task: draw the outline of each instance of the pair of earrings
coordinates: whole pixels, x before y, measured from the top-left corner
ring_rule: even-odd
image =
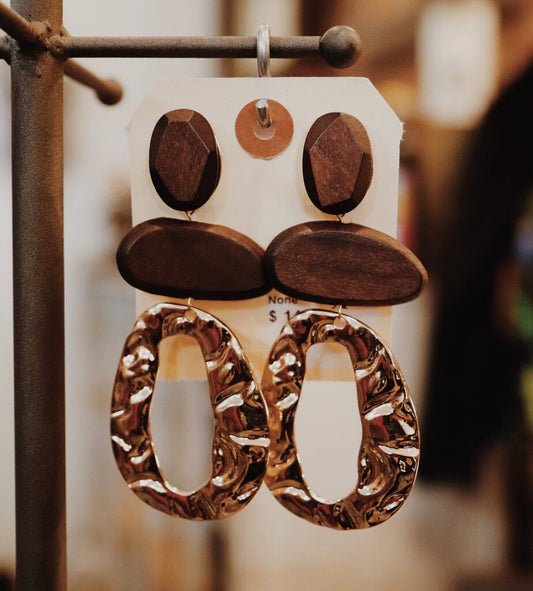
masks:
[[[206,203],[216,189],[220,176],[221,166],[219,150],[213,130],[205,117],[196,111],[188,109],[178,109],[166,113],[158,120],[152,134],[149,153],[149,171],[154,186],[161,199],[171,208],[182,211],[193,211]],[[309,196],[314,204],[325,213],[343,214],[355,208],[365,195],[372,177],[372,158],[370,142],[364,126],[354,117],[343,113],[328,113],[318,118],[310,128],[305,141],[302,164],[304,180]],[[269,100],[269,109],[277,124],[270,119],[261,131],[258,122],[253,119],[256,112],[261,112],[260,101],[250,103],[243,108],[237,119],[236,126],[237,137],[243,149],[252,154],[256,151],[251,143],[271,146],[269,154],[262,154],[267,159],[280,153],[288,144],[292,138],[293,127],[290,115],[283,106],[275,101]],[[284,123],[285,133],[280,132],[280,121]]]
[[[416,416],[404,379],[390,350],[370,328],[341,312],[341,305],[384,305],[412,299],[422,288],[427,277],[416,256],[394,239],[364,226],[325,221],[300,224],[277,235],[265,252],[249,238],[226,227],[162,218],[135,226],[120,245],[117,258],[122,276],[137,288],[162,295],[206,299],[246,299],[266,293],[272,286],[289,295],[312,301],[339,305],[339,311],[307,310],[290,319],[273,345],[259,386],[254,379],[251,367],[234,334],[215,317],[188,304],[159,304],[142,314],[127,338],[117,372],[113,395],[111,426],[114,453],[121,473],[132,490],[148,504],[168,514],[194,520],[226,518],[249,503],[264,480],[278,501],[296,515],[315,523],[337,529],[365,528],[383,522],[400,508],[413,484],[418,465],[419,437]],[[313,494],[305,482],[294,439],[294,418],[305,374],[305,358],[310,345],[331,340],[346,346],[354,368],[363,433],[358,462],[358,483],[352,492],[344,498],[330,503]],[[167,482],[160,467],[150,433],[149,416],[158,367],[158,346],[163,338],[179,334],[195,337],[204,356],[215,424],[212,452],[212,475],[204,486],[188,495]],[[359,121],[352,125],[350,116],[332,113],[317,120],[307,136],[303,159],[304,180],[311,199],[323,210],[339,215],[354,208],[365,195],[372,173],[370,143]],[[174,169],[185,185],[188,173],[202,160],[211,173],[190,183],[192,199],[173,199],[173,208],[195,209],[219,180],[217,141],[204,135],[201,143],[186,130],[187,146],[205,144],[203,158],[180,156],[179,172],[173,155]],[[158,179],[169,189],[172,173],[150,154],[153,184],[167,204],[171,190],[164,194]],[[335,167],[345,156],[347,145],[352,147],[347,166]],[[168,142],[169,151],[184,141],[175,138]],[[206,129],[203,121],[194,125]]]
[[[376,230],[356,224],[339,223],[341,216],[355,208],[365,195],[372,179],[372,156],[369,138],[362,124],[353,116],[342,113],[329,113],[320,117],[312,124],[305,141],[302,160],[303,178],[310,199],[322,212],[338,216],[339,220],[311,222],[297,225],[280,233],[265,251],[250,238],[228,227],[192,221],[166,218],[149,219],[133,228],[118,247],[117,261],[119,270],[126,281],[140,290],[168,297],[227,300],[247,299],[265,294],[273,287],[293,297],[323,303],[368,306],[396,304],[416,297],[425,284],[427,274],[415,255],[399,242]],[[194,210],[206,203],[216,189],[220,175],[220,158],[215,136],[207,120],[195,110],[181,109],[164,114],[155,125],[150,146],[149,165],[152,181],[161,199],[172,208],[187,212]]]

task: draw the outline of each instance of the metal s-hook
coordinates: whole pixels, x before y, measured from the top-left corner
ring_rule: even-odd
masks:
[[[257,34],[257,69],[259,77],[270,77],[270,27],[266,24],[262,24],[258,27]],[[261,129],[267,129],[271,127],[272,121],[269,105],[267,99],[260,99],[255,104],[257,115],[257,122]]]

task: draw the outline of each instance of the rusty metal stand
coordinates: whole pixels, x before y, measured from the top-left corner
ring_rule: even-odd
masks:
[[[127,57],[257,57],[256,37],[107,38],[71,37],[62,28],[62,0],[12,0],[13,10],[0,2],[0,26],[9,36],[0,38],[0,57],[11,64],[12,88],[14,346],[15,374],[16,546],[17,559],[16,582],[18,591],[64,591],[67,585],[66,566],[64,349],[63,198],[63,73],[94,89],[102,102],[112,104],[120,101],[122,90],[117,82],[99,78],[68,58],[104,56]],[[349,27],[333,27],[321,37],[270,38],[271,58],[321,57],[334,67],[347,67],[355,62],[360,52],[359,36]]]
[[[47,51],[25,51],[22,47],[11,52],[12,106],[13,238],[14,357],[15,393],[15,450],[17,590],[66,589],[65,448],[64,397],[64,307],[63,284],[63,90],[61,63]],[[23,16],[46,20],[57,30],[61,26],[62,4],[56,0],[14,0],[13,4]]]

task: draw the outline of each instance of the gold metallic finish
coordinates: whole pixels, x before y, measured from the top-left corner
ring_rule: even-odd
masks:
[[[389,349],[369,327],[349,316],[334,311],[306,310],[290,319],[272,347],[262,380],[262,390],[268,406],[271,443],[265,481],[278,501],[296,515],[317,524],[337,529],[352,529],[367,528],[385,521],[401,507],[411,489],[416,476],[420,446],[418,425],[414,407],[409,395],[405,381]],[[358,481],[353,491],[345,498],[331,502],[320,498],[306,485],[294,439],[294,419],[305,373],[307,349],[314,344],[333,341],[344,345],[349,352],[357,385],[358,403],[362,426],[362,439],[358,461]]]
[[[142,314],[127,338],[117,371],[112,399],[111,436],[116,462],[130,489],[149,505],[170,515],[193,520],[205,520],[225,518],[240,510],[253,498],[263,481],[268,453],[269,439],[265,404],[254,380],[250,366],[236,338],[223,323],[206,312],[190,306],[166,303],[157,305]],[[212,449],[212,472],[208,481],[199,489],[189,494],[181,492],[166,480],[159,464],[150,431],[150,408],[155,386],[158,367],[158,346],[161,340],[174,335],[189,335],[196,339],[204,357],[215,425]]]

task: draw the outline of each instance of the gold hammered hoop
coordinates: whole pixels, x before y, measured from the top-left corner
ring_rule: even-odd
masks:
[[[167,514],[192,520],[208,520],[228,517],[243,508],[253,498],[263,481],[268,453],[269,438],[265,405],[252,374],[251,367],[236,338],[222,322],[205,311],[191,307],[190,302],[186,305],[172,304],[160,304],[144,312],[138,319],[126,341],[118,367],[112,398],[111,435],[114,454],[119,470],[131,490],[149,505]],[[162,339],[175,335],[189,335],[197,340],[205,361],[215,426],[212,450],[212,473],[207,482],[199,489],[189,494],[183,493],[166,481],[158,460],[150,432],[149,419],[158,366],[158,346]]]
[[[265,482],[277,500],[291,512],[311,522],[336,529],[352,529],[367,528],[385,521],[401,507],[410,491],[416,477],[420,444],[417,418],[405,381],[392,354],[376,333],[362,323],[342,313],[343,327],[338,327],[340,312],[321,310],[307,310],[290,318],[272,347],[262,380],[262,391],[267,403],[271,442]],[[358,462],[358,481],[353,491],[342,499],[332,502],[325,501],[310,490],[305,481],[294,438],[294,419],[305,374],[305,358],[310,345],[334,340],[345,346],[350,356],[357,385],[359,411],[362,424],[362,439]]]

